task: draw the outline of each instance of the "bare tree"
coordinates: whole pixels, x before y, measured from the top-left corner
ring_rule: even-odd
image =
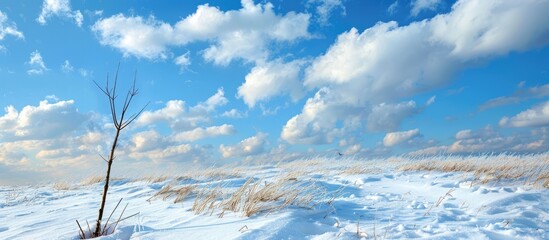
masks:
[[[127,92],[120,114],[117,113],[116,100],[117,83],[120,63],[117,68],[116,74],[114,79],[114,83],[112,87],[109,86],[109,78],[107,74],[106,87],[101,87],[98,83],[94,81],[97,86],[108,98],[111,112],[112,120],[116,131],[108,160],[101,156],[107,163],[107,169],[101,204],[99,210],[95,231],[93,232],[92,237],[97,237],[102,235],[106,232],[101,230],[101,224],[109,186],[110,176],[112,164],[115,158],[115,152],[121,131],[130,125],[133,121],[137,119],[144,110],[148,104],[147,104],[138,112],[128,117],[127,114],[128,109],[134,97],[138,94],[138,90],[136,87],[136,76],[134,75],[133,85]],[[107,228],[106,223],[104,227],[105,230]]]

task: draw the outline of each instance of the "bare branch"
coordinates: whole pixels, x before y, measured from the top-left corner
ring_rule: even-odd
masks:
[[[99,155],[104,161],[108,163],[108,160],[100,154]]]
[[[123,215],[127,206],[128,206],[128,202],[123,209],[120,215],[118,220],[117,221],[114,226],[113,231],[114,233],[114,228],[115,230],[117,226],[119,222],[120,222]]]
[[[115,212],[121,202],[123,198],[121,198],[109,216],[103,228],[102,234],[105,234],[106,228],[107,230],[107,225],[114,212]]]
[[[130,116],[129,120],[126,121],[121,127],[121,129],[123,129],[129,125],[141,115],[141,114],[146,108],[149,104],[151,102],[148,102],[138,113],[134,114],[131,116]]]
[[[85,235],[83,230],[82,229],[81,225],[79,223],[77,219],[76,221],[78,226],[80,230],[80,231],[79,235],[81,232],[81,239],[85,239]]]
[[[107,169],[103,191],[101,204],[99,210],[96,227],[92,237],[98,237],[105,234],[109,234],[112,228],[108,224],[114,212],[119,205],[122,199],[118,203],[104,224],[103,229],[101,229],[101,223],[105,206],[109,184],[111,169],[112,164],[115,158],[115,151],[118,146],[118,142],[121,130],[125,128],[135,120],[144,110],[148,105],[148,103],[137,113],[130,116],[128,120],[125,120],[126,115],[134,96],[138,95],[138,91],[136,87],[136,77],[134,76],[133,84],[126,95],[121,109],[120,115],[117,114],[116,97],[118,76],[120,67],[120,63],[119,62],[114,79],[114,83],[112,89],[109,84],[109,78],[107,74],[107,82],[104,88],[100,87],[98,83],[94,82],[107,97],[108,97],[112,120],[116,129],[113,143],[112,144],[110,154],[108,159],[100,155],[103,160],[107,162]],[[121,220],[127,205],[126,205],[117,221],[112,229],[113,232]]]

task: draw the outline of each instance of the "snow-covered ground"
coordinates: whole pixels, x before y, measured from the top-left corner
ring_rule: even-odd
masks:
[[[431,239],[549,239],[549,192],[547,188],[533,184],[525,184],[525,179],[484,182],[470,173],[454,172],[399,171],[395,164],[387,164],[349,160],[334,167],[325,166],[329,161],[304,161],[300,163],[279,164],[257,167],[225,169],[226,173],[232,174],[199,173],[175,179],[169,178],[161,181],[120,179],[113,181],[108,196],[107,213],[110,213],[120,198],[124,198],[121,205],[129,204],[123,215],[138,214],[121,222],[114,233],[101,239],[362,239],[426,238]],[[86,219],[92,225],[97,213],[102,187],[101,183],[79,184],[51,184],[39,186],[9,187],[0,187],[0,239],[78,239],[77,219],[87,231]],[[288,181],[290,185],[301,184],[307,193],[314,197],[311,202],[262,211],[247,217],[241,212],[226,212],[220,207],[195,214],[193,205],[201,190],[214,188],[223,192],[215,202],[227,201],[227,197],[251,178],[265,186],[277,181]],[[168,185],[176,187],[195,186],[195,191],[181,201],[174,204],[175,195],[154,195]],[[118,208],[113,218],[117,220],[122,207]]]

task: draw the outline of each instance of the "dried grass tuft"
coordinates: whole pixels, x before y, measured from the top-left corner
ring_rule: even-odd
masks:
[[[103,176],[91,176],[84,179],[80,182],[81,185],[86,186],[92,185],[103,182],[105,179],[105,177]]]

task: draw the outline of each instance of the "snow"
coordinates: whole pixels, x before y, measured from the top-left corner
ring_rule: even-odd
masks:
[[[109,191],[106,211],[109,215],[119,199],[123,198],[121,205],[128,205],[124,215],[138,214],[121,222],[114,233],[98,239],[332,239],[387,239],[410,238],[435,239],[549,239],[549,192],[547,188],[526,184],[521,178],[482,183],[478,181],[469,173],[453,172],[400,171],[388,164],[377,167],[369,173],[351,174],[314,164],[302,165],[300,173],[289,179],[292,168],[274,164],[260,167],[239,168],[235,173],[219,177],[197,176],[177,179],[171,178],[158,182],[146,180],[118,179],[113,181]],[[0,239],[78,239],[77,219],[87,230],[86,219],[93,229],[101,195],[102,183],[91,184],[73,183],[65,189],[53,184],[34,186],[0,186]],[[310,207],[291,206],[273,211],[263,211],[246,218],[242,212],[226,212],[220,218],[221,208],[196,215],[192,209],[196,194],[174,204],[174,196],[153,196],[166,185],[183,186],[193,184],[200,186],[220,186],[225,192],[231,192],[244,184],[249,177],[264,181],[266,185],[284,177],[298,183],[312,183],[325,194],[317,194]],[[119,208],[112,218],[117,219],[120,213]]]

